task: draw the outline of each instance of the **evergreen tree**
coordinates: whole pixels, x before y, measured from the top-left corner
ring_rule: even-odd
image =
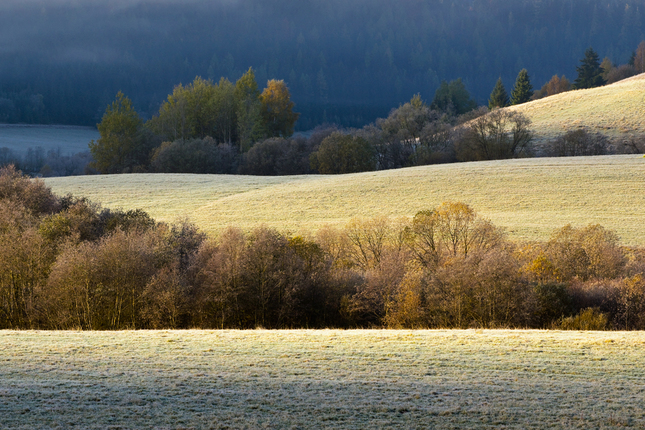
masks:
[[[459,78],[450,82],[442,81],[439,88],[435,91],[435,96],[431,105],[431,109],[442,111],[450,115],[460,115],[474,110],[477,106],[476,101],[472,99],[461,79]]]
[[[495,108],[505,107],[509,105],[509,98],[502,81],[500,76],[497,81],[495,86],[490,96],[489,103],[489,109],[491,110]]]
[[[533,95],[533,88],[530,82],[530,78],[526,69],[522,69],[519,73],[516,80],[515,85],[512,91],[511,96],[511,104],[515,105],[528,102]]]
[[[597,53],[592,48],[588,48],[585,52],[585,57],[580,61],[581,65],[576,68],[578,76],[573,85],[574,89],[579,89],[592,88],[604,85],[606,82],[602,75],[603,70],[600,66],[599,57]]]

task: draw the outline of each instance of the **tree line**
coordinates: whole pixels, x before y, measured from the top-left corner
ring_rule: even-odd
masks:
[[[558,228],[547,242],[510,242],[503,231],[462,202],[449,202],[418,212],[412,219],[379,217],[353,220],[341,228],[327,226],[310,235],[289,235],[263,227],[247,232],[231,227],[210,238],[186,221],[173,224],[158,223],[142,210],[109,210],[78,196],[55,197],[41,181],[30,179],[9,166],[0,173],[0,328],[37,329],[257,328],[390,327],[422,328],[515,327],[584,329],[645,329],[645,249],[620,246],[617,235],[599,225]]]
[[[528,72],[525,68],[518,73],[510,98],[500,77],[489,97],[488,108],[478,107],[462,80],[442,81],[430,104],[426,105],[418,94],[388,115],[359,129],[342,128],[337,125],[320,125],[306,136],[292,137],[298,114],[285,81],[269,80],[265,89],[260,93],[253,68],[248,69],[234,84],[222,77],[217,83],[198,77],[188,85],[177,85],[155,115],[146,122],[134,108],[132,101],[121,92],[107,108],[98,127],[101,138],[90,143],[90,152],[64,156],[58,151],[45,152],[42,148],[30,148],[23,157],[6,148],[0,148],[0,165],[15,164],[30,175],[57,176],[99,173],[149,172],[184,173],[210,173],[268,175],[322,173],[344,173],[395,168],[434,163],[533,156],[601,155],[616,152],[645,152],[642,142],[632,141],[616,149],[606,137],[583,130],[568,132],[534,152],[531,143],[532,135],[528,119],[517,113],[487,113],[510,104],[515,105],[573,89],[591,88],[620,80],[645,70],[645,42],[641,42],[627,65],[616,66],[606,57],[601,64],[597,54],[592,48],[586,50],[573,85],[566,78],[555,75],[538,91],[534,91]]]
[[[519,104],[575,89],[587,89],[614,83],[641,73],[645,73],[645,41],[642,41],[631,55],[627,63],[617,66],[606,56],[601,63],[598,54],[593,48],[589,47],[580,61],[580,65],[576,67],[577,77],[572,84],[564,75],[560,77],[556,74],[535,93],[527,70],[522,68],[517,77],[510,98],[500,76],[497,81],[490,95],[488,105],[489,109],[501,108],[506,106]]]
[[[134,109],[131,100],[121,93],[107,109],[98,128],[102,137],[89,145],[95,162],[89,166],[103,173],[141,172],[188,173],[236,173],[260,175],[323,173],[346,173],[396,168],[445,162],[499,159],[540,155],[602,155],[616,150],[605,137],[585,131],[568,133],[549,143],[536,154],[533,147],[530,121],[520,112],[495,112],[499,108],[519,104],[572,89],[591,88],[607,84],[608,79],[622,79],[644,68],[645,42],[642,42],[632,56],[631,65],[616,67],[606,58],[602,65],[592,47],[586,50],[573,85],[564,77],[555,76],[535,93],[527,69],[519,71],[510,99],[500,77],[489,98],[488,108],[478,108],[462,80],[442,81],[429,105],[418,94],[384,118],[358,129],[342,129],[337,126],[321,126],[308,136],[292,137],[297,116],[286,85],[283,81],[269,80],[263,92],[259,92],[254,70],[250,69],[234,84],[222,77],[217,84],[198,77],[188,86],[177,85],[153,118],[145,123]],[[574,138],[585,147],[573,152],[561,151],[562,143]],[[642,152],[637,142],[622,151]],[[616,75],[615,70],[627,70]]]

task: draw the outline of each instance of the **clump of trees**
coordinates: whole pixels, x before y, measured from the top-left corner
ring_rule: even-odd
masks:
[[[185,220],[172,225],[157,222],[140,210],[114,211],[74,196],[57,197],[38,180],[31,180],[10,166],[0,172],[0,328],[85,329],[193,328],[434,327],[524,327],[578,329],[645,329],[645,253],[642,249],[621,247],[616,234],[598,225],[558,228],[547,242],[511,243],[502,231],[463,202],[446,202],[434,208],[420,211],[412,218],[354,219],[342,228],[324,227],[312,236],[289,235],[263,227],[247,232],[231,227],[210,239]]]
[[[269,80],[265,89],[260,93],[253,69],[249,69],[235,84],[224,78],[217,83],[197,77],[191,84],[184,86],[180,84],[160,107],[158,114],[145,123],[134,109],[129,98],[119,92],[115,100],[107,109],[98,127],[101,137],[90,143],[90,150],[94,160],[92,166],[102,173],[116,173],[152,171],[191,171],[197,162],[199,171],[235,172],[239,157],[231,159],[230,152],[245,153],[258,141],[269,138],[288,138],[293,134],[294,126],[299,114],[293,111],[294,104],[290,99],[289,91],[284,81]],[[198,156],[188,154],[189,148],[198,148],[208,155],[200,162],[194,159]],[[170,161],[171,156],[182,154],[187,159],[183,161]]]
[[[545,155],[553,157],[585,156],[610,154],[615,152],[613,145],[610,143],[607,137],[599,133],[593,133],[584,128],[568,131],[563,135],[547,143],[544,149]]]
[[[260,93],[253,69],[249,69],[234,84],[224,77],[216,83],[197,77],[190,85],[177,85],[153,118],[145,122],[134,109],[129,98],[119,91],[114,102],[109,105],[98,127],[101,138],[90,143],[91,164],[87,153],[65,158],[52,152],[45,161],[42,151],[29,154],[22,163],[10,150],[0,151],[0,164],[19,164],[27,173],[48,176],[60,174],[142,172],[234,173],[264,175],[323,173],[344,173],[396,168],[435,163],[528,156],[532,155],[530,121],[519,113],[494,113],[496,109],[519,104],[572,89],[591,88],[641,72],[645,49],[644,41],[634,53],[628,65],[615,67],[607,57],[600,64],[598,54],[591,48],[587,49],[573,84],[563,76],[554,76],[538,91],[534,92],[527,69],[520,70],[509,98],[500,76],[491,94],[487,108],[478,108],[461,79],[441,83],[429,105],[418,94],[388,115],[360,129],[343,130],[333,126],[321,126],[309,137],[292,137],[298,116],[285,81],[269,80],[265,89]],[[585,144],[589,149],[581,150],[579,144],[571,144],[572,139],[580,141],[580,137],[565,135],[548,147],[549,154],[599,154],[609,152],[607,143]],[[325,130],[322,140],[314,136]]]

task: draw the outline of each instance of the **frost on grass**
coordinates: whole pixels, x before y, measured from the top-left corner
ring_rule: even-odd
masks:
[[[0,332],[0,382],[0,413],[4,428],[438,428],[642,428],[645,424],[643,401],[645,394],[644,333],[632,332],[473,331],[336,331],[256,331],[52,332]]]
[[[570,224],[577,226],[600,224],[606,228],[616,231],[624,245],[645,245],[645,225],[640,216],[645,200],[644,182],[645,164],[639,155],[522,159],[436,165],[357,174],[324,176],[250,177],[218,175],[145,174],[123,175],[104,175],[46,179],[46,183],[58,195],[71,193],[89,198],[111,208],[142,208],[159,221],[173,221],[186,216],[207,233],[214,234],[231,225],[250,231],[259,225],[299,234],[307,234],[329,224],[342,227],[355,217],[373,218],[379,216],[412,217],[419,211],[435,207],[446,201],[464,201],[498,227],[505,228],[512,240],[548,240],[554,229]]]

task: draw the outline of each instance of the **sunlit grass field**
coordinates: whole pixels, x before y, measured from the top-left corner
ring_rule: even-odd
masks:
[[[368,330],[273,331],[243,331],[0,332],[0,420],[2,429],[65,428],[218,428],[425,428],[538,429],[643,428],[645,424],[645,332],[574,332],[506,330],[436,330],[424,331]]]
[[[142,208],[159,220],[171,221],[186,216],[207,232],[214,234],[226,226],[235,225],[247,230],[262,225],[293,233],[312,232],[326,224],[343,226],[353,217],[373,217],[379,215],[412,217],[418,211],[434,207],[445,201],[454,200],[466,202],[497,225],[505,228],[512,239],[546,240],[554,229],[570,223],[577,226],[598,223],[617,232],[624,244],[645,245],[645,158],[641,155],[521,159],[439,165],[346,175],[274,177],[176,174],[141,174],[52,178],[44,180],[58,194],[70,193],[89,197],[107,207],[128,209]]]
[[[594,132],[600,132],[618,142],[638,137],[642,139],[645,134],[645,73],[612,84],[597,88],[571,91],[559,94],[510,108],[525,113],[532,121],[532,125],[538,141],[548,140],[580,127],[585,127]]]

